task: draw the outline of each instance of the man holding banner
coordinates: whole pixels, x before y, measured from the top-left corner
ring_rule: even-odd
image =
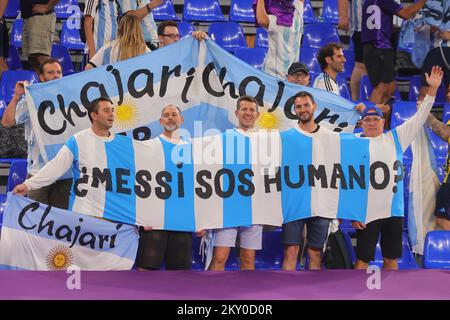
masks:
[[[88,111],[88,116],[92,123],[91,128],[83,130],[72,136],[60,150],[54,159],[50,161],[32,177],[28,179],[22,184],[18,185],[14,188],[13,193],[20,195],[24,195],[32,191],[52,184],[68,170],[73,169],[75,178],[81,176],[85,168],[79,169],[80,157],[85,158],[84,161],[94,163],[100,161],[101,155],[96,152],[96,144],[101,144],[107,142],[111,142],[116,139],[128,139],[120,135],[115,135],[109,131],[114,122],[114,109],[111,100],[107,97],[100,97],[92,102]],[[87,212],[85,208],[77,210],[74,206],[74,193],[78,195],[83,194],[86,190],[80,191],[81,179],[75,179],[72,191],[70,202],[69,209],[80,212]],[[93,193],[86,193],[86,198],[89,198]],[[89,210],[88,207],[87,211],[92,213],[95,217],[95,212]],[[82,152],[84,148],[88,152]],[[84,204],[79,204],[82,208]],[[97,180],[101,180],[100,176]]]
[[[140,271],[151,270],[159,270],[165,262],[165,270],[187,270],[191,269],[192,257],[192,232],[164,230],[141,230],[136,263]],[[184,119],[178,106],[172,105],[168,105],[162,109],[161,114],[160,123],[163,128],[163,132],[158,138],[166,150],[178,145],[187,143],[177,133]]]
[[[31,122],[31,118],[25,97],[24,81],[18,81],[15,86],[14,94],[4,113],[2,120],[2,125],[6,127],[11,127],[17,124],[24,124],[25,128],[25,135],[28,145],[28,157],[27,172],[29,176],[35,175],[45,164],[40,154],[40,149],[37,142],[34,129]],[[70,188],[72,181],[70,175],[64,175],[62,179],[38,189],[33,190],[29,195],[31,199],[63,209],[67,209],[68,207]],[[52,59],[47,59],[40,67],[39,77],[41,82],[48,82],[62,78],[62,69],[58,60]]]
[[[251,226],[217,229],[215,231],[214,244],[214,250],[210,270],[221,271],[225,270],[225,265],[229,257],[230,249],[236,247],[236,239],[239,232],[240,246],[240,266],[241,270],[255,270],[255,250],[262,250],[262,238],[263,226],[259,225],[251,225]],[[254,130],[255,123],[259,115],[258,104],[254,98],[249,96],[241,96],[237,102],[237,109],[235,113],[238,120],[238,127],[235,129],[238,134],[245,135]]]
[[[355,265],[355,269],[367,269],[369,265],[370,261],[374,260],[376,245],[381,233],[380,244],[384,261],[383,268],[389,270],[398,270],[397,259],[402,257],[402,246],[403,216],[393,216],[385,219],[378,219],[367,224],[361,222],[355,221],[351,224],[357,229],[357,242],[356,253],[357,259]],[[383,135],[384,120],[382,110],[375,106],[371,106],[364,110],[361,121],[363,130],[361,137],[366,137],[381,140],[386,139],[391,132]],[[426,73],[426,79],[429,86],[427,96],[421,104],[432,104],[442,80],[443,72],[440,67],[434,66],[430,76]],[[398,136],[398,139],[402,139],[403,134],[407,133],[408,127],[417,126],[421,123],[415,123],[416,115],[394,130]],[[379,152],[387,152],[386,148],[377,150]]]
[[[321,270],[322,250],[327,239],[330,219],[322,217],[311,217],[311,218],[292,221],[284,224],[282,228],[282,238],[281,242],[285,246],[283,264],[282,266],[283,270],[296,270],[297,263],[297,259],[305,225],[307,229],[307,251],[309,258],[309,270]],[[307,136],[314,136],[318,137],[325,135],[333,134],[332,132],[318,125],[314,121],[314,112],[317,107],[313,97],[310,93],[302,91],[294,96],[294,104],[295,112],[299,120],[298,128],[294,128]]]

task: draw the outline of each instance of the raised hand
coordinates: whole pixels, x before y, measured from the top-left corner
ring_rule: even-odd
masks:
[[[437,88],[440,86],[442,79],[443,75],[443,71],[441,67],[437,66],[433,66],[433,67],[429,76],[428,73],[425,73],[426,80],[428,84],[429,87],[438,89]]]
[[[22,196],[27,194],[28,192],[28,187],[24,184],[19,184],[21,185],[17,185],[13,190],[13,194],[21,195]]]

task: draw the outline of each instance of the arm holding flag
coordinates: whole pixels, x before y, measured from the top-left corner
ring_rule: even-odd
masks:
[[[53,183],[66,172],[70,169],[73,163],[73,154],[65,144],[54,158],[50,161],[35,175],[31,178],[27,179],[24,183],[16,186],[13,191],[14,194],[23,195],[27,194],[28,191],[38,189],[49,185]]]

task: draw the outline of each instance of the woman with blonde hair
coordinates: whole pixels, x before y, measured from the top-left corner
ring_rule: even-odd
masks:
[[[118,35],[117,39],[107,43],[95,54],[85,67],[85,70],[112,63],[129,59],[141,55],[150,51],[145,42],[140,20],[136,17],[129,15],[125,15],[120,20],[118,28]]]

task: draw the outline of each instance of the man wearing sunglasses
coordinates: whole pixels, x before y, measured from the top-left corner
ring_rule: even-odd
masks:
[[[181,36],[179,32],[177,22],[173,21],[164,21],[159,25],[157,30],[158,34],[159,42],[159,48],[169,45],[180,40]],[[194,38],[200,41],[205,39],[207,35],[204,31],[195,31],[191,34]]]

